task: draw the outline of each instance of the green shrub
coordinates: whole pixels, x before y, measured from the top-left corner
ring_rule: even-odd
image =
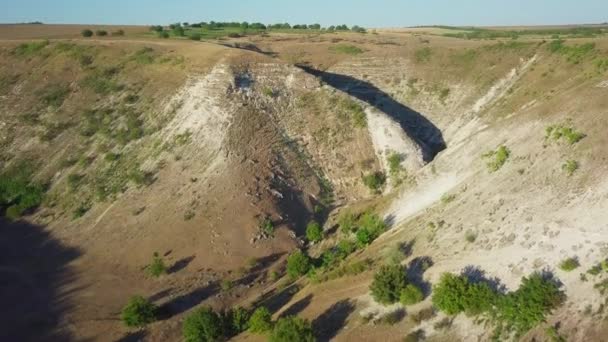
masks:
[[[204,307],[194,311],[194,312],[185,318],[182,329],[183,335],[186,342],[214,342],[219,340],[223,334],[222,327],[223,325],[221,319],[218,314],[208,307]]]
[[[200,39],[202,38],[200,33],[192,33],[189,37],[190,40],[198,41],[202,40]]]
[[[370,287],[372,296],[378,303],[385,304],[392,304],[400,300],[401,292],[406,288],[407,284],[404,270],[401,265],[386,265],[381,267],[379,271],[374,275],[374,279]]]
[[[293,279],[294,279],[306,274],[310,269],[311,265],[311,261],[308,255],[303,252],[299,250],[290,255],[287,260],[287,274]]]
[[[228,279],[223,279],[220,285],[221,290],[224,292],[230,291],[233,287],[234,285],[233,281],[232,281]]]
[[[95,33],[95,35],[100,37],[104,37],[108,35],[108,32],[104,30],[97,30]]]
[[[309,321],[293,316],[287,316],[289,317],[280,318],[275,325],[269,338],[269,342],[314,342],[316,341],[311,323]]]
[[[562,138],[565,139],[568,144],[573,145],[581,140],[586,137],[586,135],[578,131],[570,125],[570,120],[566,124],[554,125],[550,126],[545,129],[546,136],[544,137],[547,139],[551,139],[557,141],[561,140]]]
[[[125,35],[125,31],[121,29],[120,29],[116,31],[114,31],[110,34],[113,36],[123,36]]]
[[[272,221],[269,217],[266,217],[260,221],[259,225],[259,229],[261,233],[268,237],[273,237],[275,229],[274,225]]]
[[[81,35],[86,38],[92,37],[94,33],[93,32],[93,31],[89,29],[86,29],[81,31]]]
[[[72,219],[77,219],[83,216],[90,210],[92,206],[91,205],[89,202],[84,202],[84,203],[79,204],[73,212],[72,215]]]
[[[357,245],[360,247],[364,247],[370,244],[373,240],[371,233],[366,229],[362,228],[361,228],[357,230],[356,235]]]
[[[156,320],[156,313],[157,309],[156,306],[144,298],[140,296],[133,296],[129,301],[127,305],[122,309],[121,314],[121,319],[124,324],[129,327],[141,327],[153,322]]]
[[[579,267],[581,265],[580,264],[577,258],[571,257],[564,260],[559,264],[559,268],[564,271],[569,272]]]
[[[306,237],[308,241],[313,242],[320,242],[323,238],[323,229],[317,222],[313,221],[307,225],[306,232]]]
[[[490,172],[495,172],[502,168],[510,156],[511,152],[505,145],[499,147],[496,151],[491,151],[483,155],[482,157],[492,159],[486,164]]]
[[[170,36],[169,32],[165,31],[160,31],[162,32],[158,32],[159,39],[160,38],[166,39],[170,38]]]
[[[577,169],[578,171],[579,165],[579,164],[577,161],[573,160],[567,160],[562,166],[562,170],[564,170],[567,174],[568,176],[572,176]]]
[[[477,237],[477,233],[474,232],[470,230],[467,230],[466,234],[465,232],[465,238],[467,242],[472,243],[476,241]]]
[[[352,55],[356,55],[360,54],[364,52],[365,51],[358,47],[353,45],[343,44],[339,44],[329,47],[330,51],[336,53]]]
[[[454,194],[447,194],[447,193],[443,195],[442,194],[441,201],[444,204],[448,204],[452,202],[456,199],[456,195]]]
[[[260,307],[255,310],[248,321],[249,329],[252,333],[262,334],[270,331],[273,327],[272,320],[272,316],[269,310],[264,307]]]
[[[363,176],[362,178],[364,185],[365,185],[371,190],[376,193],[380,193],[386,182],[386,177],[384,173],[380,172],[374,172],[374,173],[367,175]]]
[[[163,260],[156,251],[153,256],[153,260],[151,264],[146,267],[147,271],[150,275],[154,277],[158,277],[166,273],[167,272],[167,268]]]
[[[402,289],[400,295],[399,299],[400,303],[404,305],[404,306],[411,305],[421,302],[424,298],[424,294],[420,288],[412,284],[408,284],[405,288]]]

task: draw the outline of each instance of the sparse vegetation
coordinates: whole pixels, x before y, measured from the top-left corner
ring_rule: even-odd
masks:
[[[557,53],[566,57],[567,61],[573,64],[579,64],[588,56],[595,52],[595,43],[588,43],[572,45],[565,45],[563,40],[559,39],[552,41],[548,46],[549,51],[553,53]]]
[[[148,265],[146,269],[147,269],[148,274],[152,276],[153,277],[158,277],[166,273],[167,272],[167,268],[164,262],[164,261],[156,251],[153,256],[153,259],[150,265]]]
[[[432,56],[432,52],[431,48],[427,47],[425,47],[419,49],[415,51],[414,57],[414,61],[417,63],[425,63],[430,61]]]
[[[268,237],[273,237],[275,228],[273,223],[271,219],[268,217],[266,217],[260,221],[259,226],[259,231],[263,234]]]
[[[356,227],[356,216],[351,212],[347,211],[342,213],[341,214],[338,220],[338,225],[340,226],[340,230],[344,233],[346,234],[350,233],[354,231]]]
[[[352,55],[358,55],[364,52],[365,51],[358,47],[353,45],[343,44],[338,44],[330,47],[330,51],[337,53]]]
[[[448,204],[452,202],[456,199],[456,194],[449,194],[447,193],[443,195],[442,194],[441,201],[444,204]]]
[[[156,320],[156,313],[157,309],[156,306],[144,298],[140,296],[133,296],[129,301],[127,305],[122,309],[121,314],[121,319],[124,324],[129,327],[142,327]]]
[[[579,163],[577,161],[573,160],[567,160],[562,166],[562,170],[564,170],[567,174],[568,176],[572,176],[576,171],[579,167]]]
[[[68,85],[64,84],[56,83],[58,84],[52,84],[46,87],[38,93],[41,97],[42,102],[47,106],[57,108],[61,106],[66,98],[70,94],[70,89]]]
[[[572,257],[565,259],[559,264],[559,268],[564,271],[568,272],[572,271],[580,266],[578,259],[573,257]]]
[[[472,243],[476,241],[477,237],[477,233],[471,230],[468,230],[465,234],[465,240],[470,243]]]
[[[49,40],[43,40],[45,41],[40,41],[20,44],[13,50],[13,54],[22,57],[31,57],[39,54],[43,49],[49,45]]]
[[[380,193],[386,182],[386,177],[384,173],[379,171],[366,175],[365,174],[362,178],[364,185],[365,185],[371,190],[375,193]]]
[[[545,131],[546,135],[545,136],[547,140],[551,140],[558,141],[562,139],[566,140],[569,145],[573,145],[577,143],[587,136],[586,135],[578,131],[571,126],[571,122],[569,120],[567,123],[563,124],[548,126]]]
[[[506,146],[502,145],[495,151],[491,151],[487,153],[482,156],[484,158],[491,159],[487,163],[488,170],[491,172],[495,172],[501,169],[510,157],[511,152]]]

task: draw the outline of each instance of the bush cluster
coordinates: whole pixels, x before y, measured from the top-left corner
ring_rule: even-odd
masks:
[[[182,328],[182,331],[185,341],[192,342],[206,341],[211,342],[229,338],[237,335],[249,328],[250,313],[245,309],[240,307],[226,311],[216,312],[212,309],[208,307],[203,307],[195,311],[185,318]]]
[[[459,276],[447,273],[442,275],[440,282],[434,287],[432,299],[434,306],[440,310],[450,315],[454,315],[463,312],[469,315],[473,316],[487,313],[497,326],[498,333],[509,333],[514,332],[519,335],[529,330],[545,320],[546,315],[563,303],[564,295],[556,281],[534,272],[530,277],[524,277],[518,290],[505,294],[500,293],[491,288],[486,282],[473,283],[464,275]]]

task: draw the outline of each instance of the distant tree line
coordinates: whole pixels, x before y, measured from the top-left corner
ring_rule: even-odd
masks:
[[[287,30],[291,29],[298,30],[313,30],[320,31],[320,30],[332,32],[337,31],[351,31],[361,33],[365,33],[366,29],[362,27],[355,25],[349,28],[347,25],[333,25],[328,27],[324,27],[319,24],[298,24],[292,25],[288,23],[279,23],[266,25],[258,22],[251,23],[247,22],[219,22],[212,21],[208,22],[190,23],[187,22],[170,24],[168,29],[178,36],[183,36],[183,30],[187,28],[200,28],[210,30],[220,30],[226,28],[238,28],[244,30],[252,30],[256,31],[265,30]],[[159,34],[165,30],[163,26],[158,25],[156,26],[151,26],[150,30],[159,33]]]

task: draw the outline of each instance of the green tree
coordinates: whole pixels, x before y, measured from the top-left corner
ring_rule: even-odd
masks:
[[[290,316],[279,319],[274,328],[269,339],[270,342],[312,342],[316,341],[311,323],[309,321],[293,316]]]
[[[121,319],[124,324],[129,327],[140,327],[153,322],[156,320],[156,313],[157,309],[155,305],[151,303],[142,296],[133,296],[129,301],[127,305],[122,309],[121,314]]]
[[[198,309],[185,318],[182,329],[183,335],[186,342],[214,342],[218,340],[222,337],[222,322],[218,314],[208,307],[205,307]]]
[[[263,307],[258,307],[253,313],[250,318],[248,322],[249,330],[253,333],[263,334],[271,330],[273,326],[272,323],[272,317],[270,312],[267,308]]]
[[[386,265],[381,267],[379,271],[374,276],[374,278],[370,288],[373,298],[378,302],[382,304],[392,304],[400,300],[401,291],[406,288],[407,282],[404,270],[401,265]]]
[[[306,232],[306,237],[308,241],[313,242],[318,242],[322,240],[323,238],[323,230],[319,223],[312,221],[307,225]]]
[[[93,32],[93,31],[89,29],[86,29],[81,31],[81,35],[86,38],[92,37],[94,33]]]
[[[503,322],[514,330],[518,334],[526,332],[545,320],[546,316],[554,309],[558,307],[563,303],[565,296],[556,282],[551,279],[547,279],[539,273],[535,273],[530,276],[522,278],[522,283],[517,290],[502,297],[498,302],[498,320]]]
[[[307,273],[311,266],[311,262],[310,257],[303,252],[299,250],[290,255],[287,260],[287,274],[293,279],[297,278]]]
[[[456,275],[449,273],[444,273],[441,277],[439,283],[433,288],[432,302],[435,307],[449,315],[454,315],[464,311],[465,309],[465,299],[467,295],[469,285],[468,281],[465,277]]]

